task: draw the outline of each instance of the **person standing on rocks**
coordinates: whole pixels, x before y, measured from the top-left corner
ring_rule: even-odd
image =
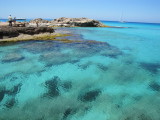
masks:
[[[9,24],[9,26],[12,26],[12,18],[10,14],[8,18]]]

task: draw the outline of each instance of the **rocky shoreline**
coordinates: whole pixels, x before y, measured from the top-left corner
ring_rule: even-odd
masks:
[[[51,21],[45,20],[40,18],[32,20],[29,22],[18,22],[11,27],[6,23],[5,24],[1,23],[0,24],[0,43],[13,42],[29,40],[57,40],[57,37],[59,37],[58,41],[60,40],[64,42],[72,42],[74,41],[69,41],[66,36],[71,36],[71,34],[66,34],[62,32],[63,30],[57,33],[55,33],[55,29],[63,27],[110,27],[112,26],[107,26],[100,22],[96,20],[85,18],[67,18],[63,17],[61,18],[55,19]],[[26,24],[23,26],[16,26],[19,24]],[[112,27],[113,28],[117,28],[117,27]],[[118,27],[119,28],[121,28],[122,27]],[[65,37],[67,38],[64,38]]]
[[[28,22],[27,26],[37,26],[37,22],[39,26],[48,27],[46,26],[55,27],[107,27],[107,26],[100,22],[96,20],[85,18],[70,18],[60,17],[62,18],[55,19],[51,21],[48,21],[40,18],[32,20],[29,22]]]
[[[24,22],[20,23],[18,22],[11,27],[8,26],[7,23],[1,23],[0,26],[0,42],[3,41],[5,41],[1,39],[9,39],[9,41],[12,40],[8,38],[18,37],[22,34],[27,35],[31,35],[47,33],[54,33],[54,27],[107,27],[107,26],[100,22],[96,20],[85,18],[70,18],[60,17],[62,18],[55,19],[51,21],[46,20],[39,18],[32,20],[29,22]],[[23,26],[16,26],[20,24],[26,24]]]
[[[4,27],[0,27],[0,39],[10,38],[12,37],[16,37],[20,35],[21,34],[26,34],[31,35],[43,33],[53,33],[54,31],[54,29],[49,27],[16,27],[2,26]]]

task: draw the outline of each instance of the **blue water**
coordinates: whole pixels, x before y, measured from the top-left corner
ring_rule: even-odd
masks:
[[[129,23],[111,22],[102,22],[105,24],[111,26],[128,27],[130,28],[79,28],[79,31],[76,31],[81,33],[85,39],[92,40],[94,40],[106,42],[112,45],[114,45],[123,50],[127,48],[132,49],[132,55],[134,50],[135,53],[134,53],[137,57],[137,59],[146,61],[147,62],[151,61],[154,62],[159,62],[160,55],[158,51],[160,50],[159,48],[160,42],[160,24],[155,24],[151,23],[147,24],[143,23]]]
[[[10,44],[0,45],[0,66],[1,70],[0,75],[0,119],[15,120],[19,119],[28,120],[96,120],[159,120],[160,118],[160,66],[160,24],[134,23],[124,23],[101,21],[107,25],[114,26],[127,27],[125,28],[62,28],[59,30],[70,32],[75,35],[67,39],[77,40],[81,40],[81,42],[77,41],[78,42],[67,43],[51,41],[38,41],[20,42],[12,45]]]

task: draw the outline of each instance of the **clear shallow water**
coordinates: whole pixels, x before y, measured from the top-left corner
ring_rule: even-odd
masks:
[[[77,35],[74,37],[69,37],[69,39],[84,40],[83,42],[67,43],[62,43],[51,41],[23,42],[12,45],[0,46],[0,66],[1,70],[0,75],[0,119],[12,119],[52,120],[91,120],[95,119],[104,120],[159,120],[160,104],[160,60],[159,48],[160,42],[159,25],[128,23],[118,23],[108,22],[105,24],[112,25],[130,27],[132,28],[77,28],[63,29],[61,30],[73,32]],[[95,40],[100,42],[87,41],[89,40]]]

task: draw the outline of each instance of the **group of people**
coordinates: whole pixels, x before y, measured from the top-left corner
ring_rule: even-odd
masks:
[[[15,26],[16,22],[16,17],[12,18],[12,16],[10,14],[8,18],[9,26],[12,26],[12,23],[13,21]]]

